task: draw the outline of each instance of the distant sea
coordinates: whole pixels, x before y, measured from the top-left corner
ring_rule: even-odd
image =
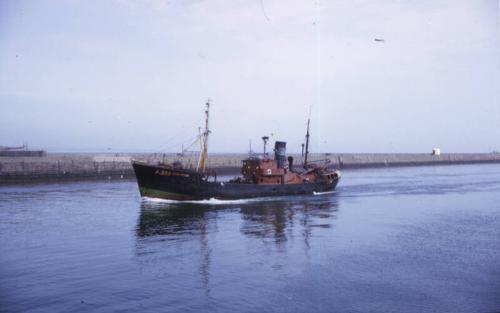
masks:
[[[215,200],[185,203],[140,198],[135,181],[83,182],[0,186],[0,312],[454,312],[500,312],[500,165],[469,165],[371,169],[345,171],[336,192],[332,194],[230,201]]]

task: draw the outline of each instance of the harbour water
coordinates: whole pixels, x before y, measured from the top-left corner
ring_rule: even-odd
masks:
[[[491,312],[500,312],[500,164],[352,170],[345,172],[336,192],[332,194],[267,199],[181,203],[140,198],[135,181],[88,182],[3,186],[0,190],[0,312]]]

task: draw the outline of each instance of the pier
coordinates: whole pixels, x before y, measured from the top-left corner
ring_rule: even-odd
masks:
[[[47,155],[36,157],[0,157],[0,183],[61,180],[96,179],[134,179],[134,174],[130,163],[132,159],[150,162],[162,162],[167,163],[179,160],[187,167],[195,167],[197,160],[195,156],[190,157],[168,154],[74,154],[48,153]],[[340,169],[411,166],[500,163],[500,153],[470,153],[433,155],[429,154],[386,154],[327,153],[323,154],[311,154],[311,161],[322,159],[331,159],[331,166]],[[241,165],[241,160],[249,156],[246,154],[211,154],[208,158],[208,167],[215,170],[221,175],[238,175]],[[296,164],[300,162],[301,156],[292,154]]]

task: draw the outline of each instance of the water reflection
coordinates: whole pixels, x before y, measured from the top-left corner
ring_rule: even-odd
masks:
[[[330,227],[338,208],[337,197],[330,197],[290,199],[286,199],[274,201],[251,203],[241,207],[240,211],[243,222],[240,231],[244,234],[250,237],[258,237],[266,239],[273,238],[276,244],[281,244],[287,241],[289,237],[293,236],[296,228],[299,228],[307,245],[313,228],[318,226],[323,227]]]
[[[136,252],[139,261],[147,268],[156,269],[155,276],[169,275],[173,271],[172,263],[175,263],[175,259],[185,259],[174,249],[170,249],[174,246],[181,246],[186,243],[190,246],[186,249],[190,255],[189,259],[197,264],[197,271],[207,298],[211,298],[210,291],[210,268],[212,251],[209,244],[208,233],[216,230],[216,224],[209,222],[215,220],[216,212],[213,208],[186,204],[188,203],[154,203],[143,201],[141,207],[136,233],[137,237]],[[183,264],[176,264],[177,268]],[[195,257],[200,261],[195,262]]]
[[[198,271],[200,282],[207,298],[211,298],[210,278],[213,271],[211,264],[214,257],[213,250],[225,249],[228,247],[217,246],[217,236],[227,236],[228,240],[232,240],[233,250],[244,246],[245,238],[251,240],[260,239],[265,243],[269,241],[274,242],[280,251],[287,250],[286,243],[292,237],[303,238],[303,253],[307,258],[311,237],[315,228],[319,230],[331,227],[338,209],[338,201],[335,195],[297,198],[297,197],[233,203],[204,204],[200,203],[167,203],[143,201],[136,229],[136,251],[137,261],[143,265],[143,269],[148,271],[153,270],[155,276],[170,276],[183,272],[184,267],[188,271]],[[219,223],[223,229],[219,230]]]
[[[161,236],[164,240],[185,238],[197,236],[206,240],[207,233],[215,230],[217,226],[217,218],[233,218],[234,213],[241,218],[234,223],[240,225],[239,229],[241,233],[251,238],[272,238],[278,244],[286,242],[289,236],[293,236],[295,230],[299,227],[305,237],[310,236],[313,228],[317,227],[324,228],[329,228],[336,215],[338,208],[338,197],[331,196],[321,196],[281,198],[277,200],[250,201],[236,204],[232,203],[225,204],[179,203],[159,203],[144,201],[141,204],[140,214],[136,231],[137,237]]]
[[[155,203],[144,201],[141,204],[140,215],[136,232],[138,237],[158,236],[167,235],[180,235],[189,234],[196,235],[206,231],[207,216],[213,213],[210,207],[206,207],[189,204],[179,203]]]

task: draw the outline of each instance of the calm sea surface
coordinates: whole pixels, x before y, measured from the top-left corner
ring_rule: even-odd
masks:
[[[5,312],[469,312],[500,312],[500,165],[474,165],[345,171],[336,194],[224,202],[182,203],[141,200],[135,182],[87,182],[0,187],[0,311]]]

